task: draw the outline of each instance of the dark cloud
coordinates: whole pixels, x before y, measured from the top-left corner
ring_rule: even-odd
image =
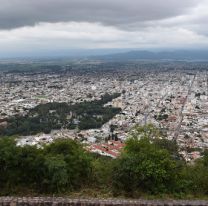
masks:
[[[90,22],[99,22],[104,24],[126,28],[132,25],[141,24],[141,22],[158,20],[172,17],[183,14],[188,9],[196,5],[198,1],[194,0],[0,0],[0,29],[9,29],[26,26],[31,26],[40,22],[63,22],[70,21],[83,22],[81,21]]]

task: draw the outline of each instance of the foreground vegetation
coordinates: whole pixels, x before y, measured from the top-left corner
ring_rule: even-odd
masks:
[[[42,148],[38,148],[33,146],[17,147],[13,138],[0,138],[0,195],[24,194],[70,194],[82,191],[88,191],[88,195],[106,194],[108,196],[121,196],[136,197],[156,195],[165,195],[180,198],[189,196],[193,197],[208,196],[208,152],[204,152],[204,157],[191,165],[186,164],[179,156],[177,150],[177,145],[173,142],[163,139],[159,139],[160,132],[151,126],[146,127],[137,127],[126,142],[126,146],[118,159],[112,159],[88,153],[79,143],[71,140],[58,140],[53,143]]]

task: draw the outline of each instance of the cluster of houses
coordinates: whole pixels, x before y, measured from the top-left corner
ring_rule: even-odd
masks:
[[[72,104],[78,102],[100,99],[101,95],[106,94],[121,93],[121,96],[108,103],[106,106],[118,107],[122,109],[122,112],[98,129],[85,130],[81,131],[77,130],[63,130],[53,131],[49,134],[38,134],[33,136],[21,137],[18,141],[18,145],[48,143],[58,138],[67,138],[76,139],[88,145],[90,150],[107,156],[116,157],[125,140],[128,136],[129,130],[135,125],[144,125],[150,123],[161,129],[166,134],[168,139],[176,139],[179,145],[181,154],[189,161],[200,157],[201,151],[208,147],[208,76],[207,71],[196,71],[191,74],[185,70],[166,70],[168,71],[153,70],[147,71],[142,69],[138,70],[128,68],[128,70],[117,70],[113,72],[105,71],[90,74],[80,73],[69,73],[65,75],[57,74],[35,74],[31,75],[18,73],[17,74],[1,73],[0,102],[0,128],[7,126],[7,118],[16,115],[25,115],[29,109],[41,104],[49,102],[66,102]]]

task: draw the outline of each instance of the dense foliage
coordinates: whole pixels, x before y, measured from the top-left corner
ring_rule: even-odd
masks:
[[[0,138],[0,194],[4,195],[19,194],[30,191],[33,194],[45,194],[79,192],[87,189],[93,190],[95,195],[99,192],[114,195],[118,195],[136,197],[143,195],[170,195],[176,197],[186,197],[191,195],[191,197],[208,196],[208,152],[204,151],[204,157],[192,164],[185,163],[178,154],[178,148],[176,143],[164,139],[160,131],[151,125],[144,127],[138,127],[134,128],[130,138],[127,140],[126,145],[119,158],[115,159],[110,158],[88,153],[79,143],[71,140],[58,140],[51,144],[43,146],[43,148],[38,148],[33,146],[17,147],[13,138]]]
[[[171,157],[167,150],[161,149],[154,144],[151,144],[148,139],[144,139],[138,140],[134,139],[130,139],[127,143],[125,150],[125,152],[122,157],[118,161],[118,165],[115,169],[114,174],[114,180],[115,186],[119,189],[121,189],[127,193],[132,194],[134,191],[142,189],[145,192],[150,192],[154,193],[171,191],[173,182],[175,177],[176,163]]]
[[[73,129],[77,128],[81,130],[85,129],[100,128],[103,124],[107,122],[120,112],[120,108],[115,108],[108,106],[103,105],[107,103],[120,96],[121,94],[117,93],[110,95],[106,93],[106,94],[102,96],[100,100],[97,100],[89,102],[85,102],[79,103],[72,105],[65,103],[60,103],[52,102],[54,103],[41,104],[30,110],[27,115],[23,116],[18,116],[8,119],[9,124],[7,128],[0,129],[0,134],[9,136],[17,134],[22,135],[26,135],[35,134],[40,132],[49,133],[53,129],[59,129],[64,128]]]
[[[91,160],[89,156],[78,143],[70,140],[60,140],[55,142],[48,146],[46,146],[42,149],[39,149],[33,146],[19,147],[15,146],[14,140],[9,138],[0,139],[0,186],[1,184],[0,191],[3,193],[8,193],[9,194],[14,193],[21,188],[25,188],[31,189],[35,191],[42,192],[50,192],[48,193],[57,192],[70,191],[79,188],[85,184],[89,181],[91,170]]]

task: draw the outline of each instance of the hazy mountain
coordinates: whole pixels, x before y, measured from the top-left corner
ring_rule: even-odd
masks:
[[[160,52],[142,51],[133,51],[120,53],[108,55],[98,56],[95,58],[106,60],[120,60],[118,61],[127,60],[204,60],[208,61],[208,51],[202,50],[204,51],[200,50],[178,50],[176,51],[164,51]]]

